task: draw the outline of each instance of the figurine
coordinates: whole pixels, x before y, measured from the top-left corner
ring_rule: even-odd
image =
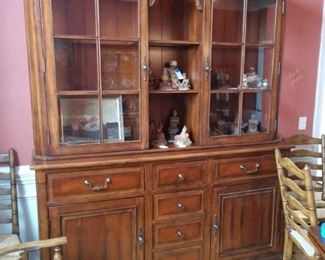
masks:
[[[243,75],[243,87],[246,88],[256,88],[260,86],[261,86],[261,79],[260,77],[256,72],[254,67],[250,67],[249,72]]]
[[[179,135],[175,135],[175,139],[174,144],[178,147],[186,147],[191,145],[192,143],[192,142],[189,137],[189,134],[187,132],[187,128],[185,125],[182,129],[181,133]]]
[[[164,67],[162,72],[161,79],[161,87],[165,88],[170,86],[170,77],[168,72],[168,68],[166,67]]]
[[[173,113],[170,119],[170,122],[168,130],[169,136],[169,140],[172,141],[173,141],[176,134],[178,134],[179,130],[179,126],[180,122],[178,115],[177,110],[173,110]]]
[[[173,60],[172,59],[169,63],[169,73],[172,84],[172,88],[175,89],[177,89],[179,87],[180,81],[181,79],[182,81],[183,77],[180,71],[177,67],[177,61]]]
[[[258,119],[257,121],[255,113],[252,113],[250,119],[248,121],[248,133],[254,133],[258,132]]]
[[[191,87],[189,83],[189,79],[187,77],[186,73],[181,74],[183,75],[183,79],[181,83],[179,85],[179,89],[182,90],[189,90]]]
[[[165,134],[162,131],[163,126],[162,123],[158,123],[156,131],[154,140],[153,141],[153,145],[157,147],[162,146],[166,146],[167,144],[167,142],[165,138]]]
[[[264,79],[261,84],[261,88],[265,89],[269,87],[269,84],[267,79]]]
[[[151,62],[149,62],[149,67],[148,71],[149,79],[149,89],[151,90],[155,89],[157,80],[150,67]]]

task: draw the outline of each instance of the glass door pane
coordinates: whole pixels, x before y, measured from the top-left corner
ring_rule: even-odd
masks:
[[[276,10],[276,0],[248,0],[247,15],[247,20],[246,43],[274,43],[275,24]]]
[[[113,39],[136,39],[139,35],[138,28],[139,23],[138,18],[139,17],[138,12],[139,7],[138,0],[99,0],[99,6],[100,28],[100,35],[103,37],[109,37]]]
[[[219,47],[221,46],[213,48],[212,53],[211,89],[223,89],[238,88],[240,85],[240,79],[241,57],[241,47]]]
[[[98,99],[97,97],[79,98],[68,98],[64,97],[59,99],[60,117],[61,120],[60,125],[60,143],[66,145],[80,144],[87,143],[99,143],[100,139],[100,123]]]
[[[101,65],[102,83],[102,87],[103,91],[110,90],[139,90],[139,68],[138,47],[137,45],[133,46],[113,46],[106,43],[102,41],[101,48]]]
[[[95,91],[98,89],[97,78],[97,69],[96,46],[95,40],[77,40],[59,39],[55,39],[54,43],[55,51],[56,80],[58,91]]]
[[[244,93],[243,98],[243,123],[242,128],[244,134],[249,134],[268,133],[269,131],[270,116],[271,108],[271,91],[266,92],[248,93]]]
[[[257,48],[253,47],[248,47],[250,48],[246,48],[245,59],[245,66],[243,78],[243,88],[252,88],[267,89],[271,88],[272,80],[273,56],[273,48],[267,48],[261,47]]]
[[[212,29],[213,27],[212,36],[212,42],[230,42],[234,43],[236,42],[240,43],[242,38],[243,16],[243,12],[244,0],[214,0],[213,3],[213,22]]]
[[[231,135],[238,135],[239,133],[238,125],[239,99],[239,93],[212,93],[210,99],[210,119],[209,117],[210,136]]]
[[[52,0],[53,29],[54,34],[62,34],[85,35],[95,35],[95,0]]]

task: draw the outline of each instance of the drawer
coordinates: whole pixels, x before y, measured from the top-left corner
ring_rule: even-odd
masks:
[[[154,212],[155,216],[154,216],[156,220],[176,217],[181,216],[185,216],[195,214],[204,214],[204,191],[200,190],[196,191],[183,192],[167,194],[155,195],[154,198]]]
[[[183,245],[190,243],[203,241],[203,236],[204,222],[202,218],[198,220],[178,223],[156,224],[154,227],[154,247],[159,248],[172,246]]]
[[[190,247],[177,249],[175,250],[166,250],[154,253],[154,255],[153,259],[156,260],[203,260],[203,246],[192,246]]]
[[[92,169],[76,171],[72,171],[61,173],[48,173],[47,177],[49,189],[49,201],[64,199],[80,200],[87,196],[87,198],[109,195],[126,195],[127,193],[131,193],[144,191],[144,167],[140,166],[135,167],[108,169]]]
[[[234,178],[247,178],[262,175],[272,174],[276,175],[276,167],[275,160],[273,155],[269,155],[267,156],[261,156],[240,158],[223,160],[216,160],[214,163],[214,180],[216,181],[221,179]]]
[[[194,162],[173,163],[167,164],[161,164],[154,167],[154,190],[161,189],[185,187],[197,187],[201,186],[205,183],[206,175],[206,162],[202,161],[198,161]]]

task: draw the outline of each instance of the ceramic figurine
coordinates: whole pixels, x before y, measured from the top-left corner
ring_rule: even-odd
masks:
[[[243,75],[243,87],[246,88],[257,88],[260,84],[261,86],[261,79],[260,77],[256,72],[254,67],[250,67],[249,72]]]
[[[192,142],[189,137],[189,134],[187,132],[187,128],[185,125],[182,129],[181,133],[179,135],[175,135],[175,139],[174,144],[178,147],[186,147],[191,145],[192,143]]]
[[[254,133],[258,132],[258,119],[257,121],[255,113],[252,113],[250,119],[248,121],[248,133]]]
[[[179,89],[182,90],[189,90],[191,87],[189,83],[189,79],[187,77],[186,73],[181,74],[183,75],[183,79],[181,83],[179,85]]]

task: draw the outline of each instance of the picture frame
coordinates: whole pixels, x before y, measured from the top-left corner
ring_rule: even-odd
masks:
[[[103,97],[102,105],[103,111],[103,119],[105,135],[105,142],[121,142],[125,141],[124,130],[123,110],[122,101],[122,95],[117,95],[119,96],[107,96]]]

